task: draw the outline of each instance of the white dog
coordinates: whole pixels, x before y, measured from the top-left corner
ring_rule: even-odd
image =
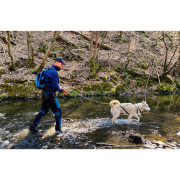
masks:
[[[132,117],[138,118],[137,119],[138,123],[139,122],[141,114],[142,111],[147,110],[145,111],[150,111],[150,109],[147,103],[145,102],[147,101],[142,101],[142,103],[133,104],[131,103],[121,103],[117,100],[113,100],[110,102],[111,112],[112,116],[113,114],[113,118],[111,120],[112,125],[116,119],[121,115],[119,114],[123,114],[128,115],[128,120],[127,124],[129,124],[130,121]]]

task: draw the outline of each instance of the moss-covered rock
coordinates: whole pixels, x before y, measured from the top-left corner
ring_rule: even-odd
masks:
[[[121,84],[119,84],[116,88],[115,90],[117,95],[118,94],[124,92],[125,89],[123,85]]]
[[[91,87],[89,83],[85,83],[82,88],[84,91],[91,91]]]
[[[163,91],[167,92],[171,92],[176,90],[176,85],[175,84],[171,84],[163,82],[163,83],[159,85],[155,91],[159,92],[163,92]]]
[[[20,83],[5,83],[0,85],[0,90],[1,88],[3,92],[7,94],[7,97],[12,98],[18,98],[16,97],[21,98],[32,97],[36,97],[41,95],[41,91],[40,91],[35,87],[34,82],[35,81],[29,81],[31,82],[22,83],[24,84]]]

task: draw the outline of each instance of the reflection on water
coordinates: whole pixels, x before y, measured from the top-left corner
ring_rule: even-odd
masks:
[[[50,112],[42,119],[38,128],[41,132],[35,135],[29,133],[28,128],[30,124],[40,109],[41,105],[41,100],[22,100],[0,101],[0,148],[72,148],[76,147],[83,148],[96,148],[95,144],[98,142],[121,145],[130,145],[131,143],[119,138],[118,132],[129,130],[133,130],[140,133],[145,138],[152,140],[158,140],[166,142],[170,138],[177,142],[180,142],[180,138],[176,134],[180,129],[180,97],[178,93],[174,95],[158,96],[152,95],[144,96],[134,96],[136,95],[119,97],[90,97],[90,99],[94,99],[103,102],[109,103],[111,100],[116,99],[122,102],[138,103],[145,99],[151,108],[151,112],[144,112],[139,123],[133,121],[128,125],[126,124],[127,120],[127,116],[120,116],[115,122],[115,124],[111,125],[110,120],[112,116],[110,113],[110,106],[99,104],[79,98],[71,99],[61,99],[60,102],[63,114],[62,126],[63,134],[58,137],[55,134],[54,125],[55,121],[52,112]]]

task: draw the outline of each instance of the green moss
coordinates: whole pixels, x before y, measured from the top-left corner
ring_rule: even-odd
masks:
[[[48,49],[48,46],[42,42],[39,44],[38,52],[41,52],[45,54],[47,49]]]
[[[92,90],[95,91],[99,90],[103,90],[101,84],[100,83],[98,84],[93,84],[92,86]]]
[[[8,79],[10,80],[5,80],[5,83],[17,83],[21,84],[27,81],[28,80],[16,79]]]
[[[110,77],[112,81],[117,82],[119,81],[119,77],[116,75],[111,75]]]
[[[71,79],[73,79],[73,80],[78,76],[74,73],[71,74]]]
[[[102,79],[104,82],[107,82],[108,78],[107,76],[102,76],[98,78]]]
[[[5,70],[1,69],[0,70],[0,75],[5,74]]]
[[[110,91],[113,87],[111,83],[108,83],[102,82],[101,85],[103,89],[101,90]]]
[[[6,96],[8,96],[4,93],[2,93],[0,97],[0,99],[6,99]]]
[[[119,84],[113,79],[111,79],[112,83],[115,85]]]
[[[91,88],[89,83],[86,83],[84,84],[82,89],[85,91],[91,91]]]
[[[103,82],[102,83],[94,84],[91,86],[91,89],[94,91],[110,91],[112,88],[113,87],[111,83],[107,83]]]
[[[81,49],[78,47],[79,46],[71,42],[64,39],[63,40],[63,45],[72,49]]]
[[[116,90],[116,94],[118,94],[122,92],[124,92],[125,89],[123,85],[121,84],[120,84],[116,87],[115,92]]]
[[[157,92],[164,91],[171,92],[175,90],[176,90],[176,86],[173,84],[174,85],[167,83],[163,82],[163,83],[159,85],[155,91],[159,91]]]
[[[144,35],[146,35],[144,36],[148,38],[150,36],[146,33],[148,32],[142,31],[136,31],[139,33]]]
[[[8,97],[12,98],[21,97],[19,98],[32,97],[39,96],[41,93],[35,86],[33,81],[29,81],[31,82],[22,83],[24,84],[16,83],[10,83],[12,84],[7,83],[1,84],[0,87],[3,91],[4,92],[6,92]]]
[[[139,66],[143,69],[145,70],[148,69],[149,64],[148,63],[147,61],[143,60],[139,62]]]

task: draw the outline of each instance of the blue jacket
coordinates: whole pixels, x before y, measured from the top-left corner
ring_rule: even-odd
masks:
[[[57,71],[55,67],[56,66],[51,66],[46,73],[45,77],[45,81],[46,87],[47,87],[45,91],[48,92],[50,92],[54,94],[57,90],[58,91],[62,92],[64,90],[62,89],[60,90],[59,80],[59,76]]]

